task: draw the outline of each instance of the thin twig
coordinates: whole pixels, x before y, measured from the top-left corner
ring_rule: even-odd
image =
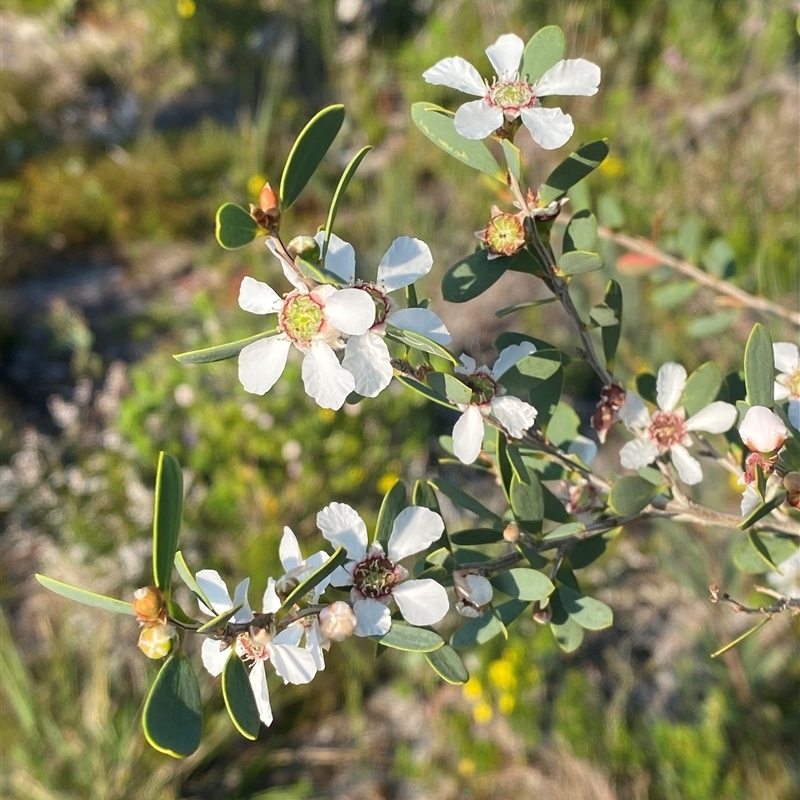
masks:
[[[737,612],[752,615],[759,615],[770,617],[778,613],[789,610],[794,614],[800,613],[800,598],[796,598],[780,597],[772,606],[750,607],[746,606],[732,598],[728,593],[720,591],[716,584],[709,587],[711,603],[723,602],[728,604]]]

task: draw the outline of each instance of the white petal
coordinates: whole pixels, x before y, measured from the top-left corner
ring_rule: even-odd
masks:
[[[279,558],[286,573],[299,567],[303,564],[302,556],[296,536],[290,528],[286,525],[279,547]]]
[[[495,70],[495,74],[500,81],[511,80],[515,77],[519,69],[524,49],[524,42],[514,34],[506,34],[499,37],[495,43],[486,49],[486,53]]]
[[[418,239],[402,235],[395,240],[382,258],[377,271],[377,283],[384,291],[389,292],[408,286],[429,272],[433,264],[433,259],[430,249],[426,243]]]
[[[355,391],[363,397],[375,397],[389,385],[394,374],[389,351],[382,337],[371,332],[352,337],[347,341],[342,366],[353,375],[355,382]]]
[[[484,99],[464,103],[457,111],[454,120],[455,131],[466,139],[477,140],[485,138],[503,125],[504,115],[500,108],[489,105]]]
[[[466,574],[455,572],[453,576],[457,591],[457,596],[478,606],[484,606],[491,602],[493,595],[493,588],[488,579],[481,575],[473,574]]]
[[[487,91],[486,85],[476,68],[464,59],[456,56],[443,59],[423,73],[423,79],[430,84],[447,86],[463,92],[481,97],[485,95]]]
[[[387,549],[389,558],[396,562],[408,556],[422,551],[439,538],[444,530],[444,524],[440,515],[424,507],[418,506],[410,506],[402,510],[394,522]]]
[[[199,601],[200,611],[212,617],[222,613],[232,607],[232,602],[226,585],[217,571],[212,569],[198,571],[195,576],[196,580],[206,597],[213,604],[210,609],[203,603]]]
[[[316,522],[324,538],[335,547],[344,546],[348,557],[352,559],[359,559],[366,553],[368,540],[367,531],[365,523],[354,509],[346,504],[333,502],[317,513]]]
[[[256,341],[246,347],[240,352],[238,362],[238,371],[239,379],[246,391],[256,394],[262,395],[271,389],[280,377],[285,367],[291,345],[287,339],[281,336],[275,336]]]
[[[355,276],[355,252],[353,246],[332,233],[329,239],[324,265],[325,269],[335,274],[348,284],[353,283]],[[325,231],[319,231],[314,238],[321,250],[324,242]]]
[[[272,642],[281,645],[287,645],[295,647],[299,647],[300,642],[303,636],[305,630],[302,624],[296,623],[288,626],[273,637]]]
[[[638,438],[625,444],[620,451],[620,462],[622,466],[628,469],[636,469],[646,466],[654,461],[659,453],[657,444],[650,439]]]
[[[560,61],[545,73],[536,85],[535,89],[537,97],[545,97],[553,95],[586,96],[594,96],[597,92],[601,77],[601,72],[599,67],[591,62],[581,58]]]
[[[657,375],[657,403],[660,409],[667,411],[673,410],[680,398],[686,383],[687,373],[682,365],[673,362],[669,362],[662,365]]]
[[[408,580],[393,589],[392,595],[406,621],[413,625],[431,625],[441,620],[449,609],[449,602],[446,591],[442,585],[432,579]]]
[[[306,393],[316,401],[319,406],[335,410],[340,409],[349,395],[355,388],[355,382],[352,374],[342,367],[331,347],[325,343],[317,341],[313,343],[304,356],[301,372]]]
[[[254,696],[260,719],[267,726],[271,725],[273,718],[270,702],[264,663],[263,661],[256,661],[249,674],[249,682]]]
[[[297,290],[301,293],[308,293],[309,289],[294,267],[293,263],[289,261],[286,255],[280,251],[274,239],[268,238],[266,243],[269,250],[278,260],[281,266],[284,275],[293,286]]]
[[[310,628],[306,629],[306,637],[305,648],[312,656],[317,671],[323,671],[325,666],[321,634],[318,620],[314,619]]]
[[[739,434],[746,446],[753,452],[766,453],[779,449],[786,440],[788,433],[787,429],[782,420],[768,408],[760,406],[754,406],[748,410],[739,428]]]
[[[409,308],[395,311],[389,314],[386,319],[387,323],[401,330],[406,330],[420,334],[442,345],[450,344],[451,335],[438,315],[429,309],[419,308]]]
[[[749,514],[761,505],[762,500],[757,491],[752,484],[748,484],[744,491],[740,505],[741,515],[743,518],[749,516]]]
[[[229,656],[231,655],[231,647],[225,647],[221,649],[222,645],[221,641],[209,638],[204,638],[201,648],[201,656],[202,662],[207,671],[214,677],[219,676],[222,672]]]
[[[248,594],[250,578],[245,578],[236,586],[233,599],[233,606],[242,605],[239,611],[231,618],[233,622],[249,622],[254,617],[248,599]]]
[[[535,107],[520,110],[520,116],[523,123],[530,133],[534,141],[544,149],[553,150],[562,147],[571,137],[574,131],[574,127],[571,116],[563,113],[559,108],[551,108]]]
[[[721,401],[714,401],[687,420],[686,429],[690,431],[704,431],[710,433],[722,433],[729,430],[735,423],[738,413],[734,405]]]
[[[500,353],[491,372],[491,378],[498,380],[507,371],[525,357],[535,352],[537,347],[528,341],[508,346]]]
[[[329,577],[329,582],[332,586],[341,587],[351,586],[353,582],[352,569],[356,565],[357,561],[352,561],[349,565],[337,567],[331,574]]]
[[[454,370],[456,373],[470,375],[474,373],[476,369],[476,363],[474,359],[467,355],[462,353],[460,357],[461,366],[456,366]]]
[[[636,393],[632,391],[627,391],[623,404],[619,410],[618,415],[620,420],[629,428],[645,428],[649,426],[650,422],[650,415],[642,398]]]
[[[479,456],[484,434],[483,417],[478,406],[470,405],[455,424],[453,431],[453,445],[454,453],[462,463],[469,464],[473,463]]]
[[[516,397],[510,396],[494,397],[490,405],[493,416],[500,422],[511,437],[516,438],[521,438],[526,430],[533,426],[538,412],[533,406]]]
[[[351,288],[336,290],[325,302],[324,310],[327,321],[338,330],[347,335],[361,335],[371,328],[375,321],[375,305],[369,294],[361,289]]]
[[[673,445],[670,449],[672,461],[678,472],[680,478],[685,484],[692,485],[699,483],[702,479],[702,470],[699,462],[681,445]]]
[[[240,288],[238,301],[241,309],[257,314],[277,313],[283,307],[283,300],[272,288],[265,283],[246,276],[242,281]]]
[[[387,607],[374,599],[365,599],[354,602],[353,609],[357,619],[357,624],[353,634],[361,637],[384,634],[391,628],[391,616]]]
[[[285,682],[295,684],[306,684],[312,680],[317,671],[313,656],[306,649],[290,644],[281,644],[277,642],[278,636],[267,646],[271,661],[277,673]]]
[[[276,590],[276,582],[274,578],[270,577],[262,599],[262,604],[261,608],[263,613],[273,613],[277,611],[282,604]]]
[[[774,400],[778,402],[788,399],[791,395],[789,388],[780,381],[785,380],[785,375],[779,375],[774,384]]]
[[[778,371],[785,374],[790,374],[800,367],[800,348],[795,344],[786,342],[773,343],[774,365]]]

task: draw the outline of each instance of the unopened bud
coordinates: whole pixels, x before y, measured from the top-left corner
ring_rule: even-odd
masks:
[[[271,233],[276,233],[280,227],[281,213],[279,196],[271,187],[267,182],[262,188],[259,194],[259,206],[251,205],[250,210],[251,215],[258,225]]]
[[[518,541],[520,534],[520,530],[518,525],[515,521],[511,521],[505,526],[503,533],[503,537],[505,541],[513,544]]]
[[[341,642],[353,634],[357,623],[357,618],[350,605],[343,601],[336,601],[320,611],[319,616],[320,630],[324,637],[332,641]]]
[[[160,590],[154,586],[148,586],[136,590],[134,594],[133,604],[132,602],[134,612],[137,618],[141,623],[166,622],[167,611],[164,597]]]
[[[146,624],[141,630],[138,642],[139,649],[150,659],[161,659],[167,656],[171,652],[174,638],[174,629],[169,625],[158,622]]]
[[[551,608],[549,604],[543,608],[538,601],[534,603],[532,617],[534,622],[541,625],[549,624],[552,614]]]
[[[752,451],[758,453],[770,453],[779,450],[785,442],[789,432],[782,420],[771,410],[762,406],[753,406],[747,412],[739,428],[739,433],[745,445]]]
[[[319,245],[313,237],[307,236],[297,236],[290,241],[287,246],[287,250],[293,258],[298,257],[315,264],[319,261],[321,253]]]
[[[783,481],[783,486],[787,493],[786,502],[793,507],[800,510],[800,472],[790,472],[785,475]]]

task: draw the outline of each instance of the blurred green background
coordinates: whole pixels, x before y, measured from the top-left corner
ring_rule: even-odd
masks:
[[[565,29],[568,57],[586,57],[603,67],[600,94],[563,102],[577,124],[573,143],[608,136],[613,155],[572,197],[574,207],[590,204],[603,224],[646,237],[746,290],[798,308],[798,4],[759,0],[601,0],[586,2],[414,0],[7,0],[0,15],[0,214],[1,236],[0,649],[0,788],[3,797],[163,800],[174,798],[505,798],[703,800],[710,798],[794,799],[800,791],[800,671],[796,625],[780,619],[716,662],[707,655],[743,630],[741,619],[706,602],[709,582],[746,596],[754,581],[736,576],[729,557],[742,535],[675,525],[633,527],[582,576],[617,615],[614,628],[593,635],[570,657],[558,652],[548,631],[522,619],[509,638],[467,658],[474,679],[463,689],[442,684],[419,657],[392,653],[375,662],[366,643],[352,641],[330,652],[327,669],[308,687],[282,687],[273,695],[277,721],[252,744],[238,737],[224,713],[218,684],[203,675],[207,730],[200,751],[181,763],[148,749],[139,729],[141,702],[155,667],[135,649],[136,625],[74,607],[38,587],[33,571],[125,598],[148,579],[152,490],[157,451],[168,448],[184,465],[187,489],[182,547],[192,568],[216,567],[233,582],[251,574],[254,603],[277,565],[277,542],[286,524],[311,548],[316,511],[333,500],[354,504],[369,522],[397,476],[409,484],[432,469],[437,437],[454,419],[397,390],[338,414],[318,409],[303,393],[296,363],[264,399],[243,393],[232,362],[187,369],[170,354],[255,333],[258,322],[235,305],[241,276],[277,277],[262,244],[228,254],[214,242],[214,212],[222,202],[252,203],[266,177],[276,183],[293,138],[320,106],[343,101],[349,118],[326,162],[283,224],[288,236],[317,229],[343,167],[358,147],[373,144],[336,223],[366,263],[376,263],[396,235],[414,235],[430,243],[437,267],[425,289],[437,301],[437,277],[472,246],[493,202],[509,204],[490,184],[428,143],[410,123],[409,105],[423,98],[455,108],[464,98],[422,82],[421,72],[445,56],[460,54],[489,75],[483,49],[505,32],[527,37],[548,23]],[[691,369],[709,358],[736,370],[753,321],[765,322],[776,341],[797,337],[787,325],[735,308],[662,268],[641,273],[608,245],[605,270],[575,288],[578,305],[596,302],[609,275],[624,284],[626,314],[618,370],[624,378],[674,358]],[[492,312],[538,287],[505,281],[463,309],[438,305],[459,346],[480,359],[507,323],[575,351],[568,327],[552,305],[500,323]],[[535,187],[564,156],[523,145],[528,182]],[[572,371],[569,398],[586,422],[597,389],[582,369]],[[739,496],[718,475],[706,502],[734,510]],[[468,488],[492,499],[493,486],[472,478]]]

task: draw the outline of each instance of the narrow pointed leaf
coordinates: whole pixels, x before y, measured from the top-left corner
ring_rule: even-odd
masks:
[[[231,250],[240,248],[251,243],[263,230],[255,221],[247,210],[233,203],[226,203],[219,208],[216,215],[216,239],[223,248]]]
[[[503,531],[491,528],[471,528],[458,531],[449,535],[453,545],[461,547],[471,547],[498,543],[503,541]]]
[[[552,542],[554,547],[557,546],[558,540],[570,538],[585,530],[585,524],[581,522],[569,522],[558,527],[547,534],[543,537],[543,541],[548,543]]]
[[[344,105],[338,104],[327,107],[314,116],[300,133],[290,152],[281,178],[280,191],[281,204],[284,211],[292,206],[318,167],[339,132],[345,117]]]
[[[133,607],[131,603],[126,602],[91,592],[53,579],[37,573],[35,577],[40,584],[51,591],[68,599],[90,606],[115,613],[134,615]]]
[[[520,303],[506,307],[495,312],[496,317],[501,318],[521,310],[551,304],[555,302],[558,299],[554,296],[538,300]]]
[[[509,139],[503,139],[501,143],[507,166],[508,171],[517,183],[521,183],[522,179],[520,151]]]
[[[596,169],[608,154],[609,150],[606,140],[600,140],[584,145],[574,152],[551,173],[540,190],[540,203],[545,205],[565,195],[568,190]]]
[[[174,560],[174,565],[179,575],[186,585],[207,608],[211,609],[213,605],[205,594],[189,568],[183,556],[181,551],[177,551]]]
[[[792,539],[759,534],[760,541],[767,551],[770,560],[766,561],[753,546],[749,539],[738,542],[733,551],[733,561],[738,570],[745,573],[756,574],[765,572],[767,568],[772,569],[770,562],[774,564],[782,564],[798,552],[798,546]]]
[[[423,335],[413,331],[405,330],[395,327],[389,322],[386,329],[387,338],[397,341],[409,347],[440,357],[453,364],[458,364],[459,360],[445,347]]]
[[[426,137],[443,150],[458,160],[479,171],[503,182],[503,173],[494,157],[482,141],[466,139],[456,132],[453,120],[454,114],[434,104],[422,102],[412,104],[412,118],[417,127]]]
[[[458,506],[464,509],[475,513],[479,518],[501,522],[501,518],[462,490],[449,483],[443,479],[438,477],[429,480],[428,483],[436,490],[443,494]]]
[[[259,714],[254,695],[248,679],[247,671],[238,655],[233,650],[224,667],[221,678],[224,702],[232,722],[241,735],[250,740],[256,740],[260,727]]]
[[[150,745],[160,752],[178,758],[188,756],[196,750],[200,743],[202,732],[202,710],[200,692],[196,676],[184,653],[177,651],[165,661],[151,687],[144,707],[142,721],[144,735]]]
[[[328,560],[319,568],[303,580],[285,599],[280,608],[278,613],[284,612],[292,607],[296,602],[307,594],[313,591],[319,583],[332,574],[336,568],[345,564],[347,560],[347,556],[345,548],[341,546],[336,549]]]
[[[614,280],[610,280],[606,288],[604,299],[605,304],[615,315],[618,323],[614,326],[603,326],[601,333],[602,343],[605,361],[609,370],[613,372],[616,353],[621,333],[621,326],[623,307],[623,299],[620,285]]]
[[[531,83],[535,83],[540,80],[543,75],[557,63],[563,59],[566,48],[564,34],[558,26],[547,26],[537,31],[528,42],[524,50],[520,75]]]
[[[249,344],[277,333],[277,328],[237,341],[174,355],[173,358],[180,363],[191,363],[195,364],[216,362],[236,357]]]
[[[156,478],[153,532],[153,572],[155,585],[165,594],[169,592],[181,521],[183,494],[183,477],[180,465],[176,458],[170,454],[160,451]]]
[[[452,410],[452,406],[445,396],[441,395],[425,384],[413,378],[402,375],[397,375],[396,380],[403,385],[421,395],[430,401],[446,407]]]
[[[211,631],[219,628],[223,628],[236,613],[245,605],[241,603],[223,612],[212,619],[202,624],[198,629],[198,633],[202,633],[207,631]]]
[[[491,287],[509,268],[514,258],[504,257],[490,259],[488,250],[480,249],[456,263],[448,270],[442,280],[442,295],[447,302],[460,303],[466,302],[477,297]]]
[[[472,397],[472,392],[470,388],[456,376],[448,373],[438,372],[430,372],[427,377],[428,384],[435,392],[448,398],[449,401],[454,404],[468,404]]]
[[[555,587],[547,576],[535,570],[524,568],[514,568],[494,576],[490,581],[494,588],[514,599],[529,601],[539,601],[545,599],[554,591]]]
[[[786,497],[785,491],[779,491],[775,496],[755,509],[744,519],[740,522],[738,527],[744,530],[751,526],[769,514],[775,509],[782,505]]]
[[[510,504],[516,518],[521,526],[531,533],[538,533],[541,529],[544,516],[544,498],[540,481],[535,471],[525,467],[528,474],[528,481],[524,484],[516,476],[512,478],[510,489]]]
[[[736,646],[749,636],[757,631],[770,621],[771,617],[766,617],[753,627],[717,651],[711,654],[710,658],[716,658]]]
[[[748,531],[748,540],[758,556],[768,568],[779,572],[779,568],[772,558],[769,551],[756,531]]]
[[[429,629],[414,626],[398,621],[393,621],[391,627],[387,633],[381,636],[375,636],[369,637],[383,646],[404,651],[425,653],[434,651],[444,646],[444,641],[440,635]]]
[[[744,359],[744,374],[747,393],[747,401],[751,407],[758,405],[772,409],[774,394],[774,357],[771,337],[763,325],[757,323],[753,328],[745,348]]]
[[[451,684],[458,685],[464,685],[469,679],[469,672],[460,657],[452,647],[448,644],[444,644],[442,647],[432,652],[425,653],[425,658],[433,669],[442,679]]]
[[[440,509],[437,497],[431,486],[426,482],[422,480],[417,480],[412,494],[412,499],[413,505],[421,506],[429,509],[435,512],[439,513]]]
[[[358,167],[368,152],[372,149],[371,146],[365,146],[358,151],[349,162],[342,175],[333,196],[325,227],[325,236],[322,251],[323,260],[327,252],[329,240],[334,227],[335,219],[347,188]]]
[[[376,529],[376,540],[387,550],[388,542],[391,535],[394,523],[397,517],[406,506],[406,489],[402,481],[398,480],[384,496],[379,513]]]

